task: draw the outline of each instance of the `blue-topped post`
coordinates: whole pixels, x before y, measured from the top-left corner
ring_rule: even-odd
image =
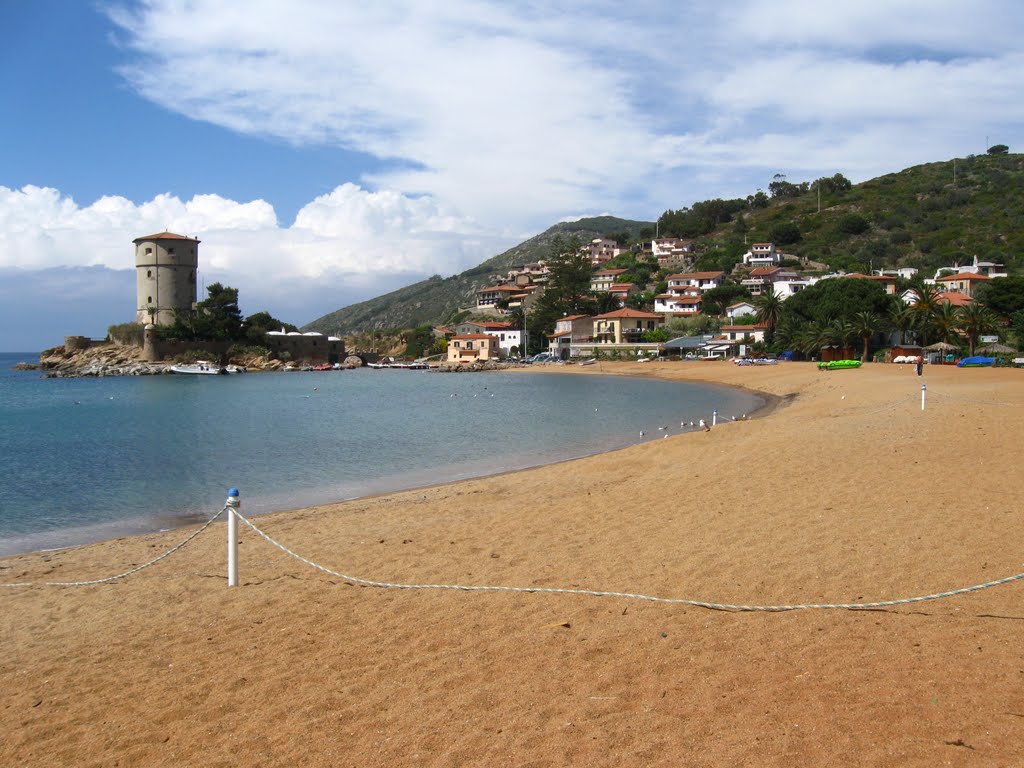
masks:
[[[226,506],[228,515],[227,520],[227,570],[228,587],[238,586],[237,533],[237,519],[236,514],[240,508],[240,498],[238,489],[232,487],[228,492]]]
[[[926,390],[926,384],[922,383],[921,390],[921,410],[923,411],[925,410]]]

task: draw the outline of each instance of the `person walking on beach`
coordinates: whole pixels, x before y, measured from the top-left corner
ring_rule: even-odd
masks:
[[[923,375],[923,356],[919,355],[917,358],[916,367],[916,372],[919,377]]]

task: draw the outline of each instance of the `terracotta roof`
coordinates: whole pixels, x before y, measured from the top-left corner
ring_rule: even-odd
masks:
[[[548,334],[548,338],[554,339],[571,335],[571,331],[565,331],[563,332]]]
[[[520,286],[500,285],[490,287],[482,288],[477,291],[477,293],[484,293],[498,291],[511,291],[515,292],[523,290]]]
[[[630,308],[624,308],[607,313],[595,316],[595,319],[639,318],[659,319],[662,317],[660,314],[644,312],[639,310],[635,310]]]
[[[680,279],[711,279],[719,277],[724,277],[724,272],[720,271],[705,271],[707,272],[684,273],[676,274],[668,276],[667,280]]]
[[[511,328],[511,324],[502,322],[478,322],[472,321],[466,324],[469,325],[473,325],[494,330],[502,330]]]
[[[938,295],[938,300],[954,306],[963,306],[972,303],[972,298],[963,293],[955,292],[945,292]]]
[[[702,303],[702,299],[697,296],[692,296],[688,295],[682,296],[675,294],[662,294],[655,297],[658,299],[671,299],[680,304],[698,304]]]
[[[161,240],[182,240],[196,242],[196,243],[201,242],[197,239],[164,231],[166,232],[144,236],[135,239],[131,242],[136,243],[144,241]]]
[[[944,276],[937,279],[936,282],[948,282],[961,279],[970,280],[983,280],[985,281],[993,279],[987,276],[974,273],[956,273],[958,274]]]
[[[621,291],[625,290],[627,291],[635,287],[634,283],[618,283],[610,285],[610,290],[615,291]]]
[[[572,315],[563,317],[558,320],[560,321],[569,321],[589,317],[588,315],[582,314],[578,314],[576,315]]]

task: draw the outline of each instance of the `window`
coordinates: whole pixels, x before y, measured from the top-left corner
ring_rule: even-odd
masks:
[[[153,250],[152,247],[146,247],[145,250],[145,254],[150,255],[151,255]]]
[[[175,253],[175,249],[172,247],[167,249],[167,253],[170,255],[172,255]]]
[[[152,270],[147,270],[147,278],[152,278]]]
[[[149,304],[151,305],[153,300],[151,296],[150,296],[148,297],[147,298],[147,304]]]

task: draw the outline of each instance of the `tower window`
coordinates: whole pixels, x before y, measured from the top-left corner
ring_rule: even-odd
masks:
[[[147,270],[147,278],[152,278],[152,270]]]
[[[167,253],[170,255],[173,255],[175,251],[173,247],[167,249]]]
[[[148,297],[147,298],[147,304],[152,304],[152,297],[150,296]]]
[[[152,247],[146,247],[145,252],[147,255],[151,255],[153,250]]]

